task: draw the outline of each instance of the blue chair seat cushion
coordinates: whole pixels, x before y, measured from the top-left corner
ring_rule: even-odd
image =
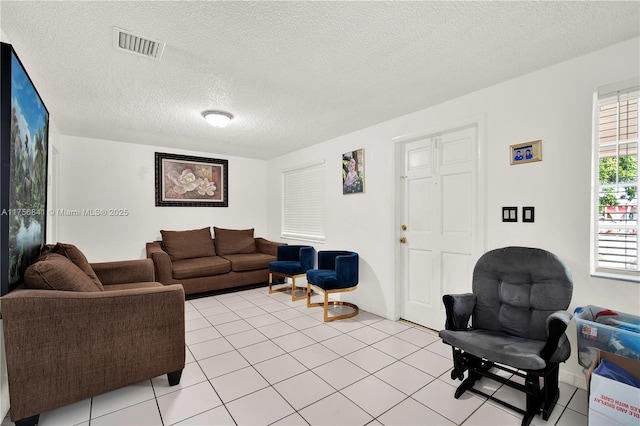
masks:
[[[524,370],[539,370],[545,368],[546,363],[540,354],[545,345],[545,341],[523,338],[509,335],[500,332],[485,330],[457,331],[449,330],[442,330],[438,333],[444,342],[476,356]]]
[[[278,273],[289,276],[292,276],[304,274],[306,271],[301,265],[299,261],[275,261],[269,263],[269,271]]]
[[[338,281],[336,271],[330,270],[315,269],[307,271],[307,280],[312,284],[324,290],[333,290],[353,287],[349,283],[345,282]]]

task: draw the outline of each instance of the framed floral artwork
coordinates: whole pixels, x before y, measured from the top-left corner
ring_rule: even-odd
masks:
[[[358,193],[364,193],[364,149],[360,149],[342,154],[342,172],[343,194]]]
[[[216,159],[155,152],[155,175],[156,187],[155,192],[156,206],[191,207],[228,207],[228,160]]]

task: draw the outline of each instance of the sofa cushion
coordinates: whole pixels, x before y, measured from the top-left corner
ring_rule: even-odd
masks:
[[[218,256],[210,256],[208,257],[202,257],[198,258],[177,260],[172,262],[172,270],[173,278],[177,280],[191,278],[203,277],[224,274],[231,271],[231,263],[227,260]]]
[[[24,279],[26,288],[50,290],[74,291],[87,292],[96,292],[100,291],[86,273],[77,266],[69,259],[62,255],[48,252],[46,256],[32,264],[25,270]]]
[[[214,232],[216,251],[219,255],[246,254],[253,253],[256,251],[256,247],[253,228],[244,230],[233,230],[214,227]]]
[[[200,229],[183,231],[173,231],[161,230],[162,238],[162,244],[163,248],[169,255],[172,260],[177,260],[194,258],[215,256],[216,254],[209,227]]]
[[[45,253],[55,253],[64,256],[70,260],[84,272],[93,282],[98,289],[102,291],[104,288],[102,283],[97,276],[95,272],[85,256],[75,245],[71,244],[58,242],[51,250]]]
[[[267,269],[270,262],[276,261],[276,257],[274,256],[262,253],[253,253],[249,254],[238,254],[226,255],[223,257],[231,262],[231,270],[236,272],[263,269]]]
[[[444,342],[477,356],[522,369],[540,370],[546,367],[546,361],[539,355],[545,345],[545,341],[523,338],[489,330],[460,331],[442,330],[439,334]]]

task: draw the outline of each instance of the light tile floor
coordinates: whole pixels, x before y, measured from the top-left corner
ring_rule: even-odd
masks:
[[[520,425],[522,417],[506,408],[469,393],[456,400],[453,395],[458,382],[450,379],[451,351],[432,331],[402,322],[394,322],[366,312],[347,320],[323,323],[321,308],[307,308],[304,300],[292,302],[288,293],[269,294],[266,287],[195,299],[185,302],[187,361],[179,386],[169,387],[166,375],[41,414],[40,425],[337,425]],[[587,425],[587,396],[584,390],[561,383],[559,401],[548,422],[536,415],[532,423],[536,425]],[[519,407],[524,407],[524,395],[494,382],[485,381],[483,388]],[[13,425],[6,417],[0,426]]]

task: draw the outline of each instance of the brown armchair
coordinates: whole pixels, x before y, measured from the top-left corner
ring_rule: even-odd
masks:
[[[181,285],[163,285],[154,281],[154,268],[151,259],[135,260],[91,264],[105,291],[67,291],[18,288],[0,299],[0,310],[3,321],[10,399],[10,417],[18,425],[36,425],[40,413],[167,373],[171,386],[179,383],[185,360],[184,292]]]

